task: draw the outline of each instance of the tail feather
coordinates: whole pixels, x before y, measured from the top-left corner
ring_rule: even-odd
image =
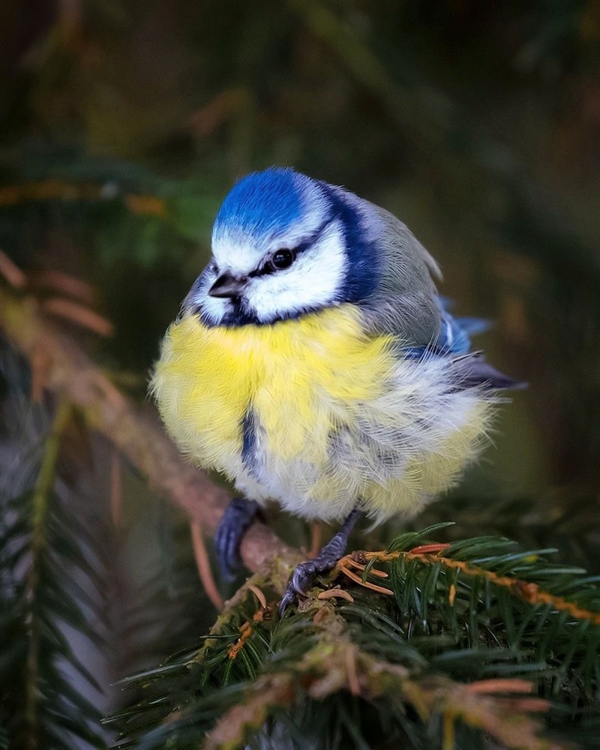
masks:
[[[486,390],[517,390],[526,388],[527,384],[509,377],[486,362],[481,353],[476,352],[469,355],[455,359],[453,365],[456,375],[456,383],[462,389],[477,387],[482,387]]]

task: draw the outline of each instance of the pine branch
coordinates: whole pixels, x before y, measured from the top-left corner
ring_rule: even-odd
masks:
[[[600,626],[600,613],[580,606],[576,603],[542,588],[539,584],[513,577],[499,574],[492,570],[470,564],[466,561],[443,556],[441,552],[451,547],[450,543],[423,545],[408,551],[356,551],[339,561],[337,569],[356,582],[362,583],[372,590],[387,594],[393,595],[393,591],[358,578],[347,566],[353,567],[371,575],[375,572],[371,564],[376,561],[386,563],[395,561],[417,562],[423,565],[434,566],[440,565],[451,570],[458,571],[464,575],[479,577],[492,584],[509,590],[511,594],[521,597],[531,605],[546,605],[558,612],[565,612],[577,620],[589,621],[595,625]],[[534,561],[543,551],[516,553],[509,556],[500,562]],[[585,572],[580,569],[567,568],[554,568],[555,573]],[[456,591],[456,584],[451,584],[448,599],[451,606],[454,602]]]
[[[49,427],[45,407],[38,404],[14,420],[14,413],[4,424],[3,441],[14,449],[15,465],[0,497],[0,562],[1,596],[0,639],[3,648],[0,681],[0,720],[6,728],[10,747],[69,749],[78,737],[98,748],[104,747],[103,739],[96,730],[99,725],[100,713],[87,696],[102,689],[73,645],[69,631],[73,629],[86,640],[85,649],[103,646],[97,623],[102,622],[104,605],[98,581],[99,574],[94,540],[73,505],[69,483],[63,472],[67,440],[73,427],[73,411],[68,399],[58,403]],[[8,402],[21,401],[2,356],[2,376],[11,387]]]
[[[527,747],[531,750],[555,750],[563,746],[539,739],[540,724],[531,717],[531,713],[547,710],[547,702],[524,696],[531,691],[531,685],[523,680],[490,680],[477,682],[465,686],[440,676],[415,679],[407,668],[376,659],[356,646],[348,635],[345,622],[330,604],[322,604],[313,618],[319,629],[319,642],[290,671],[264,675],[248,687],[241,701],[222,716],[203,744],[203,750],[223,750],[242,746],[250,732],[258,730],[274,708],[292,706],[299,696],[322,700],[334,693],[342,690],[371,701],[384,697],[399,706],[409,704],[417,711],[423,722],[428,723],[437,712],[445,717],[445,737],[453,731],[453,721],[460,720],[473,726],[482,726],[497,739],[514,748]],[[509,711],[512,721],[505,722]],[[517,699],[513,694],[523,694]]]
[[[41,571],[46,546],[48,542],[47,535],[48,498],[53,489],[56,476],[56,465],[58,460],[62,436],[72,414],[72,410],[68,401],[62,401],[58,407],[51,432],[46,441],[40,470],[33,492],[32,527],[30,547],[32,560],[28,574],[28,586],[31,604],[28,645],[26,664],[26,687],[25,720],[28,726],[26,733],[26,747],[34,750],[40,745],[39,738],[38,705],[40,700],[39,687],[39,665],[42,622],[39,608],[39,591]]]
[[[58,155],[50,148],[42,156],[38,150],[32,158],[25,152],[13,166],[13,173],[22,177],[20,181],[0,187],[0,209],[14,211],[23,206],[42,206],[48,203],[65,209],[63,216],[68,223],[71,217],[70,209],[75,203],[79,215],[94,224],[94,237],[101,249],[100,256],[107,260],[126,252],[144,266],[151,266],[165,251],[165,246],[179,249],[191,240],[196,244],[199,237],[208,236],[214,214],[218,207],[213,185],[206,184],[205,178],[171,179],[154,173],[131,162],[111,161],[106,158],[96,159],[87,154],[72,154],[67,158],[62,150]]]
[[[340,748],[338,731],[362,738],[361,716],[356,708],[347,714],[343,728],[334,728],[349,699],[377,709],[366,725],[371,739],[377,734],[373,725],[392,727],[406,747],[450,747],[469,731],[484,731],[508,748],[565,748],[572,744],[565,733],[564,720],[569,716],[583,738],[594,736],[593,724],[587,730],[581,707],[597,705],[599,628],[596,621],[600,597],[597,581],[571,569],[548,563],[543,552],[515,552],[509,541],[490,538],[471,539],[449,546],[428,540],[435,527],[399,536],[387,552],[354,554],[362,573],[343,590],[352,603],[323,600],[321,588],[329,591],[345,565],[316,587],[297,613],[278,621],[275,612],[281,584],[280,571],[254,577],[231,599],[199,650],[188,651],[130,680],[146,693],[141,701],[121,715],[122,739],[132,735],[138,748],[194,747],[208,731],[207,748],[260,747],[258,737],[278,730],[304,737],[319,726],[318,742]],[[545,599],[577,603],[577,607],[549,608]],[[519,594],[523,586],[536,588],[536,597]],[[556,729],[554,741],[543,735],[548,725]],[[394,597],[381,596],[382,580]],[[390,572],[372,567],[376,560]],[[373,580],[378,582],[374,591],[366,587]],[[579,619],[581,609],[593,616]]]

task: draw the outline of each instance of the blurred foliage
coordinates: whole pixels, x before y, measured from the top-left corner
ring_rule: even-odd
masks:
[[[76,748],[80,737],[99,749],[106,746],[100,724],[110,685],[133,671],[150,665],[183,643],[196,640],[198,627],[209,627],[214,612],[203,600],[186,521],[169,506],[151,495],[145,484],[120,462],[113,448],[94,436],[67,401],[57,404],[48,397],[41,402],[31,401],[28,368],[11,347],[0,346],[0,380],[4,393],[0,439],[3,466],[0,485],[0,640],[2,644],[0,691],[0,723],[10,738],[9,748]]]
[[[600,446],[600,4],[594,0],[540,0],[483,4],[478,0],[257,0],[253,3],[175,0],[7,0],[0,7],[0,248],[33,278],[58,270],[85,279],[93,288],[95,306],[115,324],[116,336],[106,341],[87,333],[84,338],[95,358],[141,399],[161,335],[209,255],[211,221],[220,200],[238,175],[273,164],[289,164],[318,178],[343,185],[397,213],[440,261],[447,280],[442,291],[455,299],[458,312],[492,318],[497,326],[481,342],[495,365],[529,382],[530,388],[501,410],[493,448],[450,497],[428,508],[415,527],[450,519],[457,525],[438,534],[449,541],[482,533],[506,534],[528,547],[558,547],[560,559],[598,572]],[[45,483],[47,529],[31,512],[57,404],[30,400],[27,370],[12,351],[3,349],[2,509],[7,521],[3,575],[16,572],[18,587],[8,590],[17,627],[3,685],[18,685],[35,626],[36,591],[55,602],[44,614],[54,639],[35,668],[40,678],[40,721],[75,742],[61,716],[59,683],[104,711],[124,704],[110,683],[194,642],[210,626],[211,610],[200,593],[186,522],[161,502],[129,467],[122,467],[122,522],[114,523],[113,450],[71,418],[53,482]],[[41,585],[31,586],[31,534],[43,540]],[[400,530],[391,526],[362,537],[360,547],[384,546]],[[309,538],[302,523],[279,517],[278,528],[288,540]],[[1,747],[14,728],[5,723],[21,700],[18,691],[2,714]],[[82,657],[106,696],[72,672]],[[82,711],[79,732],[101,733],[93,711]],[[104,641],[87,646],[72,630]],[[71,622],[67,627],[56,603],[67,606]],[[357,707],[344,700],[336,706],[346,715]],[[92,564],[96,583],[82,569]]]

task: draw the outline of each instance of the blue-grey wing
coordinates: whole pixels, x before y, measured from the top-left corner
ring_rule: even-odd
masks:
[[[522,387],[519,382],[501,373],[487,363],[480,352],[473,351],[471,338],[489,327],[487,321],[476,318],[459,318],[452,315],[449,301],[438,294],[433,278],[442,276],[433,258],[402,222],[385,210],[363,201],[359,201],[364,211],[367,228],[373,228],[382,258],[381,276],[376,293],[365,307],[367,324],[373,332],[394,334],[399,340],[403,356],[415,359],[438,357],[445,358],[457,388],[464,389],[476,387],[492,390]]]
[[[404,348],[404,354],[412,359],[418,359],[430,357],[441,357],[447,360],[457,388],[462,389],[477,387],[489,390],[519,389],[525,387],[524,383],[518,381],[500,372],[486,361],[481,351],[472,350],[471,337],[488,329],[490,322],[479,318],[455,318],[450,311],[450,300],[439,297],[439,303],[441,324],[439,335],[426,346]]]
[[[426,345],[417,347],[407,347],[407,353],[411,356],[421,356],[424,352],[435,353],[448,356],[468,354],[472,349],[471,337],[487,330],[490,326],[489,321],[480,318],[466,317],[455,317],[450,313],[451,301],[447,298],[436,295],[436,299],[439,321],[439,329],[437,335],[430,340]]]

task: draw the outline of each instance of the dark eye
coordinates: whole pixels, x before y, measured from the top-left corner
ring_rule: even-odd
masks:
[[[270,263],[275,270],[284,270],[291,266],[296,257],[294,251],[284,248],[276,251],[272,256]]]

